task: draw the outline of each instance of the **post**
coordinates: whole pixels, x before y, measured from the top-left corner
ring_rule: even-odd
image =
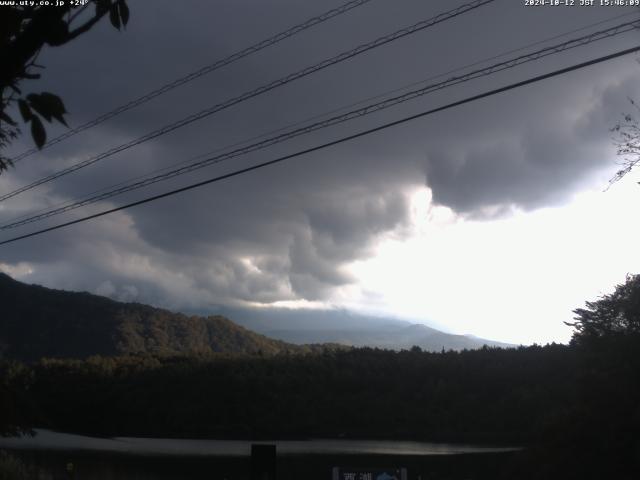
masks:
[[[276,480],[276,445],[272,444],[251,444],[251,480]]]

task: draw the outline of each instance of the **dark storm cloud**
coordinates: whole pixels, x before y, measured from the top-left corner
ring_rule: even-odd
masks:
[[[580,185],[602,169],[611,170],[612,150],[610,129],[630,107],[626,95],[637,97],[640,93],[636,76],[627,76],[625,81],[606,88],[604,92],[595,87],[588,95],[574,96],[572,83],[556,84],[556,88],[563,92],[565,100],[560,108],[552,109],[547,103],[543,109],[532,105],[532,101],[519,102],[517,114],[526,116],[527,120],[523,128],[513,114],[506,112],[501,122],[503,135],[491,135],[448,149],[427,148],[425,172],[436,203],[448,206],[460,213],[478,215],[487,207],[506,207],[513,206],[529,210],[567,201]]]
[[[165,251],[188,251],[195,257],[203,257],[230,265],[238,286],[250,279],[254,285],[243,298],[249,300],[258,293],[255,285],[263,285],[265,294],[282,295],[284,281],[294,294],[307,298],[319,298],[331,287],[345,284],[351,279],[340,270],[343,264],[366,255],[376,235],[393,229],[407,222],[407,197],[401,193],[402,184],[395,180],[373,182],[366,176],[360,179],[353,177],[327,187],[324,179],[314,181],[311,174],[302,172],[309,163],[295,165],[297,172],[287,171],[291,176],[283,175],[283,169],[275,169],[259,175],[248,175],[235,181],[221,184],[216,189],[205,189],[188,194],[188,208],[180,197],[163,202],[163,209],[147,208],[145,212],[135,216],[137,229],[145,242]],[[246,265],[236,258],[256,258],[256,269],[246,271]],[[359,163],[365,164],[367,159],[360,159]]]
[[[561,202],[596,171],[607,166],[608,128],[630,95],[638,92],[632,69],[617,63],[571,79],[478,103],[188,193],[3,248],[0,263],[10,266],[31,264],[31,281],[67,288],[82,289],[179,308],[227,303],[329,298],[333,290],[354,282],[345,265],[370,255],[380,236],[405,228],[409,220],[409,191],[425,184],[432,189],[434,201],[468,215],[513,206],[531,209]],[[331,68],[118,155],[10,201],[0,211],[0,220],[72,198],[385,91],[612,15],[595,9],[525,10],[519,2],[497,2],[478,11]],[[41,61],[48,66],[42,81],[32,89],[58,92],[65,100],[74,126],[164,83],[339,4],[288,1],[201,2],[158,1],[145,8],[132,4],[132,18],[127,32],[117,33],[105,22],[80,40],[63,48],[44,51]],[[7,191],[186,116],[381,35],[453,7],[450,1],[426,2],[417,0],[377,1],[261,53],[198,80],[25,161],[0,178],[0,189]],[[461,87],[346,125],[339,126],[150,188],[145,196],[330,140],[518,78],[509,72],[488,81]],[[82,211],[88,213],[143,197],[139,191]],[[593,55],[583,49],[556,62],[559,67]],[[611,42],[605,51],[630,41]],[[29,144],[25,136],[16,149]],[[610,70],[620,69],[620,81]]]

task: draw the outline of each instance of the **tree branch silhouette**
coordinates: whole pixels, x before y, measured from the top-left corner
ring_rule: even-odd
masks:
[[[89,31],[104,17],[108,15],[112,25],[119,30],[127,25],[130,15],[126,0],[91,0],[72,14],[72,5],[50,6],[3,6],[0,18],[0,65],[4,66],[0,71],[0,174],[12,165],[12,161],[1,153],[8,146],[22,133],[19,122],[8,113],[14,105],[18,106],[23,125],[29,125],[32,137],[37,147],[41,148],[46,141],[45,121],[49,123],[56,121],[65,125],[64,115],[67,113],[61,98],[49,92],[22,94],[22,83],[27,80],[38,80],[42,75],[35,70],[45,68],[34,62],[44,46],[58,47],[76,39]],[[86,12],[90,4],[95,5],[95,10],[88,19],[76,26],[72,25]]]

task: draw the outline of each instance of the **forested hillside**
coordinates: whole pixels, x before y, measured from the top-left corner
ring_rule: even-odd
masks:
[[[94,355],[107,356],[140,353],[164,354],[229,352],[273,354],[286,351],[304,351],[310,348],[292,345],[257,334],[235,324],[226,318],[219,316],[188,316],[140,304],[116,302],[107,298],[87,293],[66,292],[18,282],[0,272],[0,303],[2,307],[0,326],[0,358],[7,358],[31,361],[44,357],[84,358]]]

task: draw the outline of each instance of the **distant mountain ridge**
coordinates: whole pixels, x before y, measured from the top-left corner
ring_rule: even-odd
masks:
[[[485,345],[492,347],[513,347],[513,345],[466,335],[458,335],[445,333],[423,325],[412,324],[408,326],[392,327],[375,331],[343,330],[275,330],[265,332],[270,337],[296,344],[317,343],[334,343],[358,347],[365,346],[398,350],[411,348],[417,346],[427,351],[477,349]]]
[[[190,316],[136,303],[123,303],[93,294],[55,290],[35,285],[28,285],[17,281],[0,272],[0,357],[30,361],[45,357],[85,358],[94,355],[107,356],[140,353],[174,354],[191,352],[258,353],[269,354],[304,351],[302,347],[269,338],[246,329],[221,316]]]
[[[470,336],[449,334],[422,324],[413,324],[407,321],[362,315],[343,310],[312,310],[223,308],[215,315],[187,315],[137,303],[125,303],[85,292],[71,292],[24,284],[0,272],[0,357],[30,361],[45,357],[70,358],[84,358],[95,355],[107,356],[143,353],[173,354],[194,353],[262,353],[267,355],[285,352],[308,352],[322,348],[319,344],[382,348],[400,350],[416,346],[428,351],[476,349],[484,346],[507,347],[511,345]]]
[[[364,346],[400,350],[418,346],[424,350],[431,351],[476,349],[484,346],[510,348],[516,345],[486,339],[469,335],[462,335],[447,333],[423,324],[417,324],[403,320],[359,314],[344,310],[303,310],[281,309],[245,309],[228,307],[217,310],[222,314],[231,318],[240,325],[273,338],[296,344],[319,343],[332,343],[360,347]]]

